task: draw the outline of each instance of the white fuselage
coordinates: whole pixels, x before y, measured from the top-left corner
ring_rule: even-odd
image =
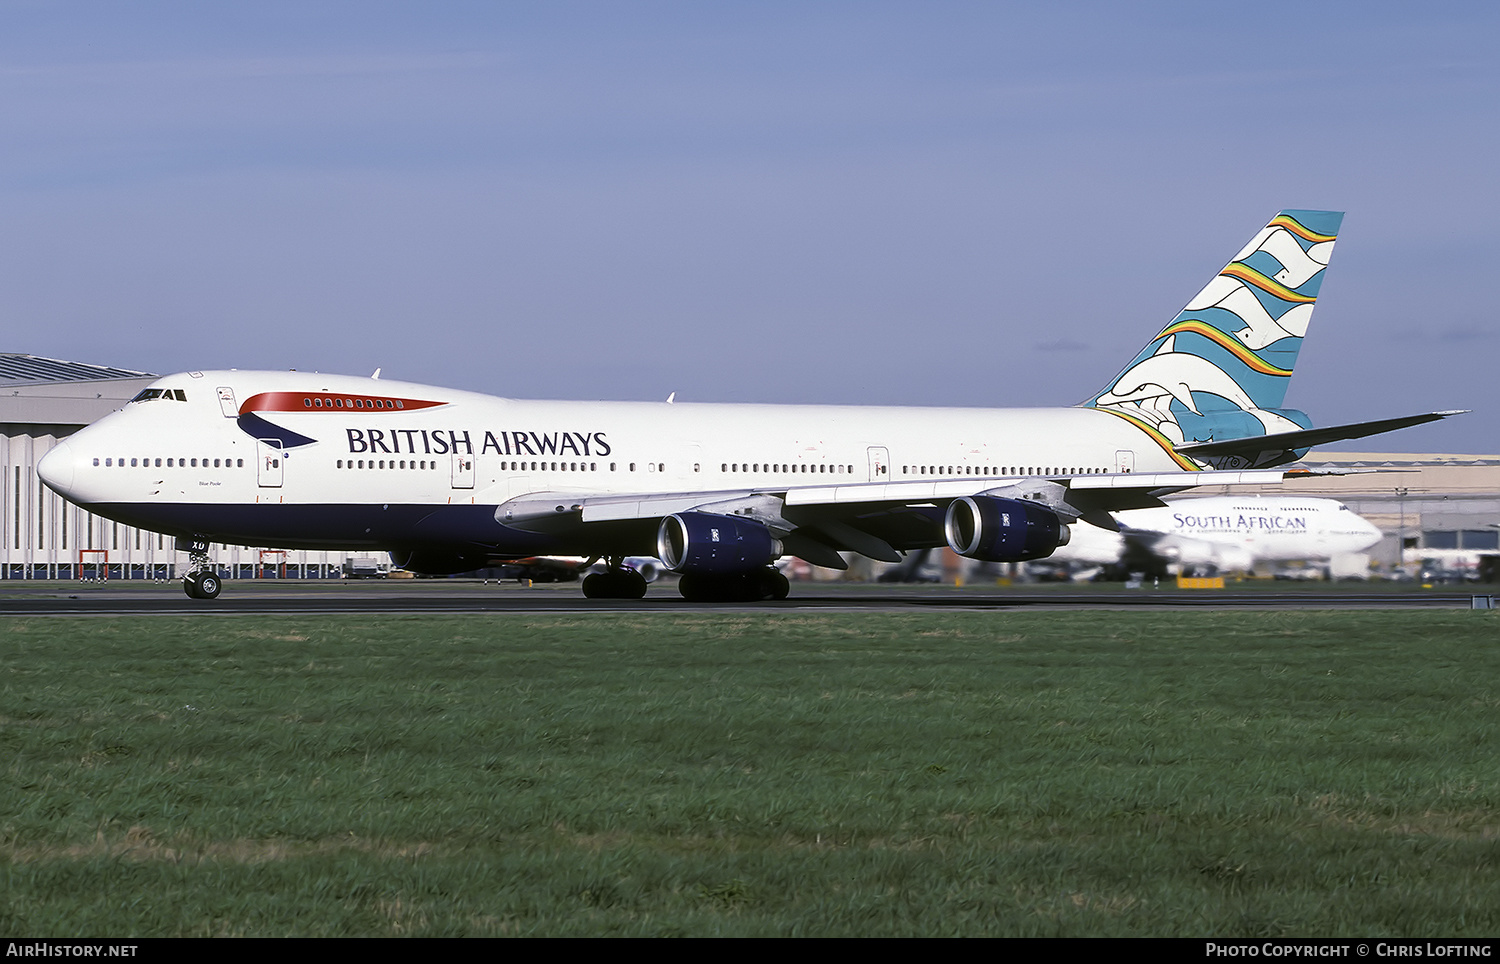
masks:
[[[314,373],[223,371],[166,375],[143,396],[56,446],[39,467],[45,482],[67,498],[104,516],[152,530],[240,544],[280,547],[389,547],[469,538],[500,553],[601,551],[566,535],[513,534],[493,527],[499,505],[536,496],[785,491],[789,487],[935,479],[995,479],[1122,472],[1182,471],[1183,461],[1130,420],[1096,409],[971,409],[613,402],[522,401],[408,383]],[[653,548],[636,527],[604,550],[650,554]]]

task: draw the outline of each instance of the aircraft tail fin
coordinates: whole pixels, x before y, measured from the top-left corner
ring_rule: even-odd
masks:
[[[1083,405],[1115,413],[1141,425],[1170,447],[1197,442],[1301,431],[1312,427],[1306,414],[1281,407],[1342,220],[1342,212],[1285,210],[1272,219],[1103,390]]]

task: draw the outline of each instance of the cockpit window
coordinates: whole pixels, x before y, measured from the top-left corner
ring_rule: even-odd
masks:
[[[149,388],[141,391],[138,395],[131,399],[131,402],[141,402],[158,399],[172,400],[186,402],[185,390],[179,389],[169,389]]]

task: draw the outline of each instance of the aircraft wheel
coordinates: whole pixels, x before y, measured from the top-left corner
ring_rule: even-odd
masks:
[[[647,581],[641,573],[634,571],[623,571],[620,577],[620,598],[641,599],[647,594]]]
[[[643,598],[646,593],[646,581],[637,573],[629,570],[589,574],[583,581],[583,592],[587,598],[635,599]]]
[[[196,599],[202,598],[198,593],[196,582],[192,576],[183,577],[182,583],[184,592],[188,597]]]
[[[760,601],[773,595],[775,591],[758,572],[725,576],[710,576],[698,574],[683,575],[679,583],[679,590],[685,599],[695,602],[751,602]]]
[[[771,568],[765,572],[761,579],[760,584],[766,598],[776,600],[784,600],[789,596],[790,586],[789,581],[785,575],[778,570]]]
[[[219,597],[219,592],[223,585],[216,573],[198,573],[193,579],[193,584],[198,591],[198,600],[212,600]]]
[[[729,584],[723,598],[730,601],[757,602],[762,601],[767,598],[764,581],[759,572],[753,572],[734,577]]]
[[[679,581],[679,592],[685,600],[692,602],[702,602],[711,601],[709,590],[709,582],[707,577],[689,573],[682,576]]]
[[[715,602],[736,602],[749,601],[751,584],[743,575],[732,575],[728,576],[712,577],[707,580],[706,601]]]

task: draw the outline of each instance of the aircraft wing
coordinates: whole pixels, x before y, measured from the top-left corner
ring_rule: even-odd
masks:
[[[533,493],[502,505],[496,515],[500,522],[528,531],[561,532],[577,527],[639,525],[688,511],[746,518],[764,524],[781,539],[787,552],[819,565],[845,568],[839,551],[853,551],[881,561],[900,561],[900,551],[944,545],[943,518],[947,505],[957,499],[987,494],[1041,504],[1068,522],[1079,518],[1109,530],[1117,527],[1109,512],[1164,504],[1160,496],[1202,485],[1276,484],[1283,480],[1282,469],[1254,470],[1060,475],[1024,478],[953,478],[626,495],[592,495],[577,493]]]
[[[1113,511],[1139,506],[1143,494],[1156,496],[1204,485],[1273,484],[1281,482],[1285,473],[1281,469],[1057,475],[1027,478],[958,478],[894,482],[872,482],[623,496],[619,495],[573,498],[570,508],[582,512],[582,522],[660,517],[734,499],[769,495],[781,499],[787,506],[821,506],[945,502],[1002,488],[1023,487],[1028,483],[1051,482],[1081,493],[1089,493],[1088,501]],[[554,506],[558,500],[544,500]]]

